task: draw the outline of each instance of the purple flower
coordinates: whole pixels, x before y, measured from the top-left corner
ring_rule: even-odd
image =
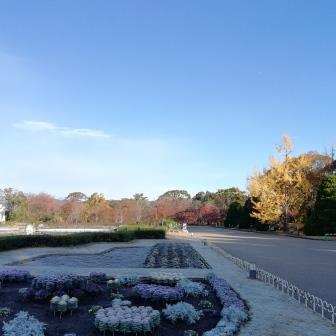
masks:
[[[169,301],[177,301],[181,299],[182,297],[182,291],[178,288],[171,287],[158,285],[148,284],[137,284],[133,289],[134,293],[144,299],[154,300],[156,301],[160,300]]]
[[[38,301],[44,301],[50,298],[51,297],[51,293],[45,289],[41,289],[37,291],[36,291],[34,295],[34,299]]]
[[[222,304],[226,307],[234,306],[241,309],[241,310],[245,310],[246,308],[244,302],[239,296],[230,286],[224,279],[219,278],[213,274],[211,274],[207,279],[215,291]]]
[[[83,297],[85,294],[85,293],[82,289],[76,288],[71,291],[71,295],[77,298]]]
[[[107,278],[105,273],[103,272],[91,272],[89,275],[89,279],[95,283],[102,283],[106,282]]]
[[[85,292],[90,295],[94,295],[101,294],[103,292],[103,288],[99,285],[92,282],[88,282],[85,289]]]
[[[4,270],[0,271],[0,282],[23,282],[27,281],[30,277],[31,276],[29,272],[24,270],[10,269],[12,270]]]

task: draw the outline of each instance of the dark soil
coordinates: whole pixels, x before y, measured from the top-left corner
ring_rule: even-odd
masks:
[[[88,314],[88,311],[92,305],[100,305],[104,307],[111,306],[111,299],[107,288],[104,293],[96,297],[91,297],[87,296],[79,299],[79,308],[74,312],[72,317],[69,313],[65,313],[60,320],[59,315],[55,317],[49,310],[49,302],[19,302],[18,289],[24,287],[29,287],[29,283],[25,284],[6,284],[0,289],[1,307],[7,307],[11,309],[11,314],[5,318],[0,318],[0,322],[11,320],[18,311],[26,311],[35,316],[38,320],[47,324],[45,336],[62,336],[66,333],[76,333],[77,336],[99,336],[103,335],[95,329],[94,322],[94,316]],[[183,336],[184,331],[190,329],[197,331],[199,335],[206,331],[215,327],[220,318],[219,314],[221,309],[220,303],[211,287],[206,283],[206,287],[209,292],[209,296],[205,298],[200,298],[184,297],[183,301],[193,304],[196,309],[200,309],[198,306],[198,302],[203,299],[213,302],[215,314],[207,314],[192,326],[181,322],[173,324],[166,320],[161,314],[161,325],[151,334],[157,336]],[[142,305],[147,306],[149,305],[160,311],[166,307],[164,302],[147,302],[142,299],[133,296],[131,289],[125,289],[120,293],[124,294],[125,298],[131,300],[133,305],[139,306]],[[119,336],[116,332],[114,336]],[[113,335],[108,333],[105,335]]]

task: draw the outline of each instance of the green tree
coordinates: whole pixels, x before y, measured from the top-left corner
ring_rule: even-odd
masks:
[[[243,207],[240,202],[235,201],[230,204],[227,214],[225,222],[225,226],[228,227],[233,227],[240,226],[242,222],[244,212]]]
[[[12,188],[5,188],[2,190],[0,190],[0,201],[4,204],[6,213],[6,219],[12,221],[23,221],[29,219],[29,216],[27,204],[27,198],[25,194]]]
[[[234,187],[230,187],[232,188],[223,189],[219,189],[216,193],[214,193],[212,197],[213,201],[219,208],[228,210],[229,207],[231,203],[236,202],[240,203],[242,205],[245,203],[246,199],[246,194],[238,188]]]
[[[166,192],[159,197],[159,199],[164,198],[168,198],[173,200],[190,199],[191,197],[189,193],[185,190],[171,190]]]
[[[321,183],[316,197],[316,201],[311,215],[307,218],[304,229],[305,234],[310,235],[322,235],[328,233],[336,233],[336,175],[329,175],[324,178]]]
[[[71,192],[65,199],[66,201],[77,202],[84,202],[88,200],[88,198],[84,193],[80,192]]]

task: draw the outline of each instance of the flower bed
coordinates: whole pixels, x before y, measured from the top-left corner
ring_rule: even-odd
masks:
[[[22,300],[18,292],[22,290],[22,284],[16,283],[9,283],[0,290],[0,295],[2,299],[2,307],[8,307],[10,314],[0,318],[7,323],[12,320],[19,311],[25,311],[42,323],[46,323],[45,336],[59,336],[68,333],[74,333],[81,336],[102,336],[105,330],[106,336],[121,336],[125,333],[131,336],[155,329],[152,334],[163,336],[184,336],[184,331],[194,329],[200,336],[206,331],[214,328],[220,319],[220,313],[222,306],[211,286],[204,281],[201,285],[208,293],[207,300],[210,300],[213,305],[214,314],[209,315],[200,313],[203,308],[199,305],[199,297],[186,294],[174,284],[166,286],[144,283],[132,284],[141,280],[131,276],[127,277],[125,284],[118,287],[118,292],[113,289],[114,297],[120,297],[112,300],[110,294],[111,289],[106,284],[102,286],[102,292],[100,296],[85,294],[77,300],[68,296],[76,296],[70,292],[87,288],[87,284],[93,280],[102,281],[105,275],[96,273],[87,278],[71,274],[37,277],[32,280],[33,286],[27,291],[65,290],[70,293],[50,298],[46,300]],[[176,305],[181,301],[193,306],[196,312],[191,320],[182,312],[194,311],[189,305]],[[170,298],[175,300],[168,301],[171,305],[164,316],[163,310],[167,309],[165,299],[170,300]],[[158,315],[152,314],[155,310],[160,312],[160,324],[157,326]],[[144,297],[135,293],[134,287],[142,293],[146,293]],[[169,278],[175,278],[175,275],[164,275]]]
[[[203,336],[232,336],[239,331],[242,324],[247,321],[248,317],[248,311],[247,307],[245,303],[239,296],[229,285],[224,279],[219,278],[214,274],[209,274],[207,279],[215,291],[223,306],[224,306],[221,312],[221,320],[217,323],[216,327],[211,330],[204,333]]]
[[[166,243],[159,243],[153,246],[147,257],[145,261],[145,267],[148,268],[211,268],[207,263],[202,257],[189,243],[184,243],[168,242]]]

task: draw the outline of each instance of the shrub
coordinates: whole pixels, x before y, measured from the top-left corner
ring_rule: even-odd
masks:
[[[177,287],[181,289],[187,296],[190,295],[195,297],[198,296],[206,296],[208,295],[208,291],[206,290],[204,285],[200,283],[194,282],[188,279],[182,279],[177,283]]]
[[[115,332],[128,333],[139,333],[143,332],[144,333],[151,332],[153,328],[157,327],[160,323],[160,312],[150,307],[138,307],[134,306],[130,307],[124,306],[117,306],[98,310],[96,314],[95,321],[95,325],[98,330],[102,332],[109,331],[113,333]]]
[[[166,319],[167,319],[174,323],[174,322],[179,321],[177,320],[183,321],[189,324],[193,324],[194,323],[200,319],[202,315],[202,311],[197,311],[191,304],[184,302],[179,302],[179,303],[172,305],[167,304],[165,309],[162,311]]]
[[[49,246],[53,247],[62,246],[72,246],[96,242],[126,242],[135,239],[147,238],[163,239],[165,238],[165,231],[161,229],[151,229],[145,230],[139,229],[137,230],[123,230],[112,232],[86,232],[63,235],[27,235],[5,236],[0,237],[0,251],[29,247],[44,247]]]
[[[138,284],[133,289],[134,293],[144,299],[147,299],[155,301],[163,300],[166,301],[176,301],[181,299],[182,297],[182,292],[179,288],[175,288],[166,286],[147,284]]]
[[[17,314],[15,318],[8,322],[9,323],[4,322],[3,329],[4,336],[33,336],[31,335],[38,336],[44,336],[45,324],[40,322],[34,317],[29,315],[27,312],[22,311]]]

